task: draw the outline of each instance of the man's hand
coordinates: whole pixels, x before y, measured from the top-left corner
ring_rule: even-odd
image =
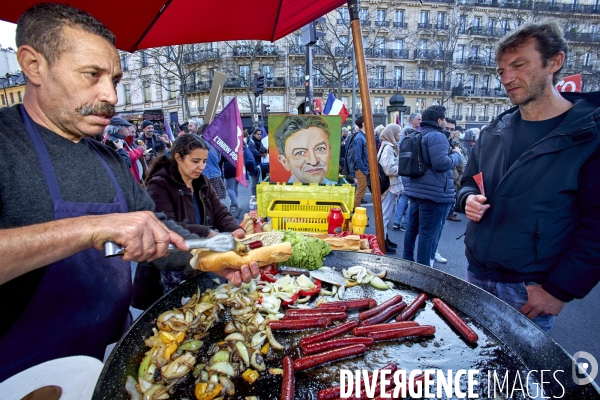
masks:
[[[249,266],[243,266],[240,270],[230,269],[230,268],[220,271],[214,273],[227,279],[228,279],[231,284],[237,287],[241,287],[242,283],[248,283],[254,278],[259,277],[260,270],[256,262],[252,262]]]
[[[160,138],[164,143],[169,144],[170,144],[170,142],[169,138],[167,134],[164,134],[160,136]]]
[[[452,152],[460,154],[462,154],[462,153],[459,147],[453,147],[452,150]]]
[[[233,236],[237,239],[243,239],[245,236],[245,230],[242,228],[240,228],[232,232]]]
[[[166,227],[152,212],[146,211],[139,212],[110,214],[95,217],[96,221],[92,224],[93,228],[91,246],[98,249],[103,250],[105,242],[112,241],[124,247],[125,252],[122,258],[126,261],[151,261],[166,255],[168,246],[172,242],[179,250],[189,250],[183,238]]]
[[[485,196],[481,195],[469,195],[467,198],[465,209],[466,216],[471,220],[475,222],[479,222],[483,216],[485,212],[491,205],[483,203],[488,200]]]
[[[541,285],[535,284],[526,286],[528,294],[528,302],[519,310],[530,319],[532,319],[539,315],[545,315],[550,314],[556,316],[558,315],[564,306],[564,302],[556,298],[543,289]]]

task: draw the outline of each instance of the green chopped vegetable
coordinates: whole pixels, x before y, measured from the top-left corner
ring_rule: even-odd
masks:
[[[280,265],[284,265],[311,270],[315,270],[322,266],[324,258],[331,252],[330,246],[324,241],[320,239],[309,237],[293,231],[287,230],[284,234],[282,241],[291,243],[293,253],[291,257]]]

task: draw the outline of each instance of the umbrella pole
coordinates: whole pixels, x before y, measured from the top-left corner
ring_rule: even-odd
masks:
[[[359,16],[360,9],[358,4],[358,0],[348,0],[348,7],[353,40],[361,101],[363,114],[370,174],[371,178],[371,189],[373,201],[374,215],[377,241],[381,250],[384,254],[386,249],[383,223],[381,193],[380,192],[380,183],[378,177],[378,168],[377,153],[369,91],[363,45],[361,28]],[[360,206],[360,204],[355,204],[355,207]]]

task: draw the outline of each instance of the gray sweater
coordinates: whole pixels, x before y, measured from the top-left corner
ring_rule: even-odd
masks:
[[[99,142],[86,138],[76,144],[55,133],[38,125],[39,132],[46,146],[55,171],[63,200],[74,202],[86,202],[111,203],[116,195],[116,190],[100,161],[88,146],[91,141],[113,172],[125,196],[129,211],[154,210],[154,203],[143,188],[136,182],[128,168],[116,152]],[[23,125],[16,107],[0,109],[0,229],[10,228],[53,221],[52,202],[37,154]],[[39,268],[10,281],[0,286],[0,338],[22,312],[34,294],[46,268]],[[156,267],[181,269],[186,266],[192,256],[187,253],[175,253],[153,263]],[[169,228],[186,237],[197,237],[170,221],[166,221],[164,215],[157,214]]]

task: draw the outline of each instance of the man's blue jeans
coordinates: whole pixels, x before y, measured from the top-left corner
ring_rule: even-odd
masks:
[[[468,271],[466,273],[466,280],[471,283],[487,291],[505,302],[514,308],[519,311],[528,299],[528,295],[526,287],[528,285],[537,284],[534,282],[508,283],[500,282],[482,278]],[[550,315],[539,315],[532,320],[539,327],[547,333],[552,328],[554,320],[554,316]]]
[[[400,226],[407,229],[408,217],[408,208],[409,199],[408,195],[403,192],[400,197],[398,201],[397,206],[395,213],[394,220],[394,225]],[[403,219],[403,217],[406,211],[406,215]]]
[[[433,245],[432,250],[431,259],[435,259],[435,254],[437,251],[439,242],[448,213],[451,210],[453,203],[449,203],[445,204],[446,207],[444,215],[441,221],[440,227]]]
[[[437,234],[440,229],[443,217],[445,219],[446,203],[438,203],[428,200],[410,197],[409,218],[407,229],[404,238],[404,247],[403,258],[410,261],[414,261],[426,265],[430,265],[432,251],[437,244]],[[414,260],[414,248],[418,236],[417,256]]]

